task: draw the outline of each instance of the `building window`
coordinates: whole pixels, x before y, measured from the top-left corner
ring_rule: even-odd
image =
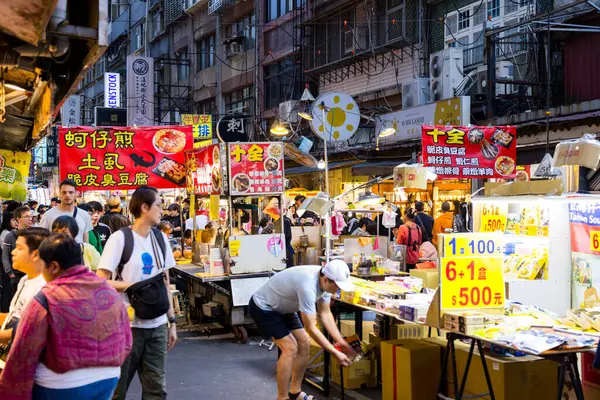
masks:
[[[251,86],[241,89],[225,94],[225,112],[235,114],[253,112],[253,103],[252,99],[253,91]]]
[[[387,0],[387,22],[389,25],[387,29],[387,42],[404,37],[404,10],[405,4],[404,0]]]
[[[470,10],[465,10],[467,11],[459,12],[458,15],[458,29],[461,30],[469,28],[470,24]]]
[[[488,6],[488,15],[489,15],[493,18],[501,16],[500,15],[500,0],[488,0],[487,4]]]
[[[188,48],[186,47],[181,49],[176,52],[177,66],[177,80],[179,81],[188,80],[189,71]]]
[[[254,14],[250,14],[231,24],[226,27],[226,37],[229,38],[239,37],[243,44],[244,50],[248,50],[254,48],[256,40],[256,27]]]
[[[301,71],[299,66],[295,66],[292,60],[288,59],[284,59],[266,66],[264,71],[265,103],[265,108],[268,109],[276,107],[282,102],[295,99],[299,97],[302,91],[302,85],[300,81]]]
[[[479,3],[473,10],[473,26],[475,27],[479,27],[477,26],[482,25],[486,18],[485,9],[486,8],[484,3]]]
[[[145,43],[145,23],[141,23],[139,24],[133,28],[132,41],[131,45],[132,49],[131,50],[132,52],[137,50],[143,47]]]
[[[197,104],[197,112],[198,114],[209,115],[213,115],[217,114],[216,102],[215,98],[210,100],[198,103]]]
[[[151,37],[154,38],[156,37],[164,31],[164,25],[163,10],[160,8],[158,8],[153,11],[152,10],[151,31]]]
[[[453,15],[448,15],[445,19],[446,31],[446,35],[452,35],[456,33],[457,33],[457,15],[455,14],[451,14]]]
[[[202,39],[196,43],[197,61],[197,71],[199,71],[211,67],[215,64],[215,35],[211,35]]]
[[[266,6],[265,20],[268,22],[276,19],[292,11],[295,3],[296,7],[299,7],[306,2],[306,0],[265,0]]]
[[[110,3],[110,10],[109,8],[111,22],[117,20],[120,16],[121,14],[127,10],[128,5],[126,1],[124,0],[111,0]]]

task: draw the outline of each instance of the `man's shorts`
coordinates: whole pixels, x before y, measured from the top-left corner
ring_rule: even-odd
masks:
[[[256,324],[261,336],[266,339],[273,338],[277,340],[281,339],[289,335],[293,330],[302,329],[304,328],[302,323],[297,313],[287,314],[281,314],[274,311],[267,311],[263,310],[257,306],[251,297],[249,304],[249,311],[251,316]]]

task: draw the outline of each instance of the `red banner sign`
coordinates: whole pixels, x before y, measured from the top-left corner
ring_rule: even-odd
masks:
[[[188,192],[203,196],[212,195],[219,195],[222,193],[223,183],[220,155],[220,145],[210,145],[210,146],[192,151],[186,152],[187,180],[187,188]]]
[[[230,184],[230,195],[238,195],[275,194],[284,192],[283,156],[284,154],[283,144],[279,142],[273,142],[269,143],[235,143],[229,144]]]
[[[422,125],[422,144],[424,165],[434,168],[434,172],[441,178],[514,178],[516,169],[516,128],[512,126],[482,127],[438,126]]]
[[[186,175],[184,151],[193,149],[192,126],[163,126],[136,128],[127,127],[101,128],[85,127],[59,128],[60,158],[60,179],[70,178],[74,180],[82,190],[127,190],[146,185],[158,188],[176,188],[185,186]]]

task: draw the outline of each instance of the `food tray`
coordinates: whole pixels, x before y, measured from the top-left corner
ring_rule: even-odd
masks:
[[[181,179],[177,180],[172,177],[166,173],[160,171],[160,167],[169,161],[170,161],[180,166],[185,170],[185,166],[182,164],[168,157],[164,157],[151,171],[153,173],[177,185],[183,185],[186,177],[184,173]]]

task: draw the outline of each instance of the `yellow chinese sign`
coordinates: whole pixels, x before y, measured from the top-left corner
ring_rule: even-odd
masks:
[[[31,154],[24,152],[15,152],[8,150],[4,150],[0,149],[0,197],[3,199],[10,199],[22,202],[27,200],[27,184],[31,159]]]
[[[211,140],[213,136],[212,127],[212,115],[190,114],[182,114],[181,119],[181,125],[193,125],[194,148],[198,148],[205,147],[207,142],[213,143]]]
[[[508,203],[485,203],[481,205],[481,219],[480,232],[494,232],[499,231],[504,232],[506,228],[508,211]]]

